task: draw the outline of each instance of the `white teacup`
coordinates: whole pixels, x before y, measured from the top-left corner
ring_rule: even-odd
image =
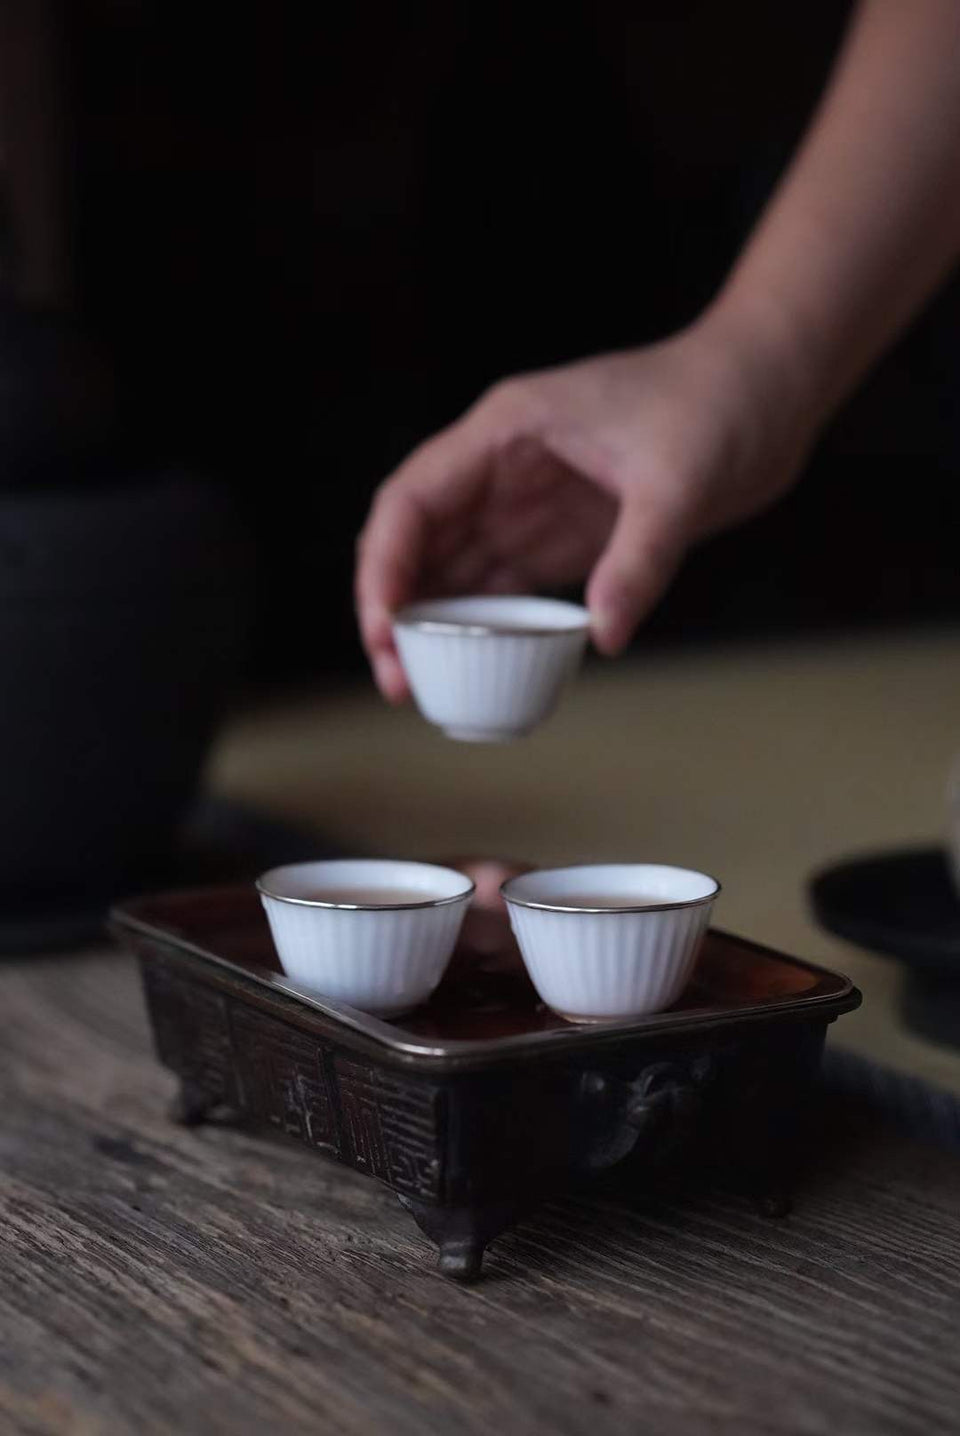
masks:
[[[506,741],[527,734],[554,710],[564,685],[579,665],[589,630],[588,610],[578,605],[539,597],[478,596],[437,600],[410,605],[397,615],[394,626],[395,641],[413,693],[422,715],[452,738],[468,741]]]
[[[719,884],[706,874],[671,866],[640,864],[578,866],[531,872],[508,880],[501,889],[528,973],[542,1000],[562,1016],[577,1022],[607,1021],[640,1016],[665,1009],[677,1000],[690,978]]]
[[[283,970],[290,978],[328,998],[379,1016],[396,1016],[425,1002],[439,983],[454,948],[464,916],[474,890],[474,882],[458,870],[422,863],[386,860],[339,860],[300,863],[272,869],[256,881]]]

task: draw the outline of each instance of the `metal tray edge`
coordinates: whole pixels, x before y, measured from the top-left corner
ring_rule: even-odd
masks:
[[[565,1052],[642,1037],[657,1038],[693,1031],[712,1032],[728,1026],[824,1015],[827,1020],[858,1008],[863,996],[846,976],[717,928],[715,932],[753,950],[809,972],[838,979],[844,986],[837,992],[795,998],[707,1015],[704,1009],[654,1014],[631,1023],[579,1026],[481,1041],[466,1039],[430,1041],[350,1007],[307,994],[279,974],[241,966],[163,928],[157,927],[128,910],[133,904],[119,904],[109,914],[109,929],[121,944],[129,933],[161,945],[175,956],[189,954],[210,966],[215,974],[267,992],[302,1011],[300,1015],[325,1019],[328,1024],[344,1027],[375,1044],[386,1055],[406,1065],[421,1065],[434,1069],[467,1068],[508,1061],[525,1055],[562,1056]]]

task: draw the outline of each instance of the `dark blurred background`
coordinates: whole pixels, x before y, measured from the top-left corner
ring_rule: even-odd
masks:
[[[50,8],[63,101],[72,291],[79,330],[103,357],[117,383],[121,467],[161,461],[222,477],[241,500],[261,553],[256,673],[266,680],[359,663],[348,599],[353,539],[374,485],[418,438],[455,416],[485,385],[507,372],[660,336],[690,318],[714,291],[797,138],[821,87],[845,19],[845,5],[602,1],[544,19],[536,8],[494,3],[200,6],[172,0],[92,0]],[[641,641],[953,616],[960,604],[953,540],[958,513],[954,400],[958,289],[951,286],[835,424],[797,495],[738,534],[717,540],[687,570]]]
[[[762,0],[599,0],[548,12],[495,0],[398,5],[200,5],[182,0],[7,0],[0,15],[0,658],[12,680],[0,717],[0,748],[7,756],[0,892],[117,884],[117,870],[163,849],[189,798],[226,690],[242,675],[257,688],[361,670],[350,600],[353,543],[374,486],[417,440],[452,419],[489,383],[508,372],[658,338],[693,317],[716,289],[802,130],[826,77],[848,10],[833,0],[778,6]],[[774,512],[709,545],[688,567],[637,642],[665,643],[955,618],[959,611],[956,400],[958,285],[950,285],[832,426],[799,489]],[[72,835],[51,869],[50,832]]]

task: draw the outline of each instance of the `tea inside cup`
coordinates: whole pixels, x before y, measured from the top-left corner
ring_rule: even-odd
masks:
[[[415,699],[424,717],[451,737],[464,741],[507,741],[527,734],[553,711],[565,685],[579,665],[589,631],[589,613],[581,606],[553,599],[488,595],[435,600],[411,605],[398,612],[393,626],[396,645]]]
[[[699,871],[658,864],[597,864],[537,871],[512,878],[501,888],[527,971],[542,1000],[560,1015],[577,1022],[608,1021],[645,1015],[672,1006],[688,983],[720,884]]]
[[[451,956],[475,884],[457,870],[424,863],[385,860],[335,860],[292,864],[271,870],[256,881],[283,971],[294,981],[326,997],[379,1016],[395,1016],[425,1003],[439,982]]]

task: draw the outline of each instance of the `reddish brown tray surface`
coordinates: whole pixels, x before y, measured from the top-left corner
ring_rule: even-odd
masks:
[[[117,928],[158,940],[174,950],[210,964],[213,969],[237,972],[329,1015],[408,1056],[440,1057],[532,1047],[570,1045],[608,1033],[662,1032],[758,1019],[811,1014],[822,1008],[831,1016],[859,1005],[859,995],[846,978],[719,931],[711,931],[705,939],[694,977],[679,1002],[667,1012],[599,1028],[570,1025],[540,1004],[505,928],[503,951],[483,958],[460,950],[431,1003],[394,1022],[383,1021],[327,1000],[283,976],[259,901],[254,891],[235,887],[156,895],[126,904],[113,915]]]

